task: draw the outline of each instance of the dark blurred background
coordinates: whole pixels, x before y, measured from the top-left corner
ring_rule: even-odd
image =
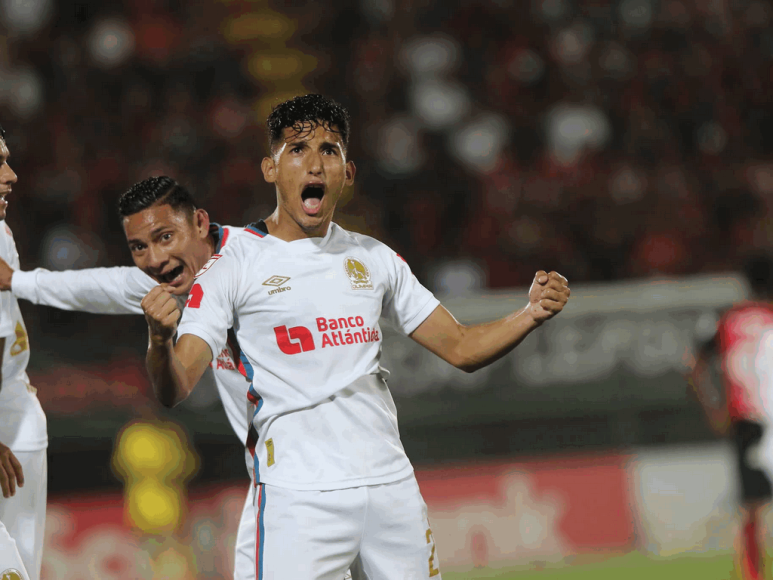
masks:
[[[577,291],[577,310],[488,374],[465,381],[436,367],[396,339],[391,361],[408,385],[395,389],[406,450],[417,465],[581,451],[618,451],[638,446],[693,443],[712,439],[696,403],[685,394],[683,356],[710,333],[717,313],[747,293],[734,275],[748,255],[773,247],[773,6],[762,0],[461,0],[219,1],[135,0],[120,2],[32,0],[0,0],[0,114],[18,177],[8,216],[25,270],[43,266],[52,270],[131,264],[116,209],[116,197],[131,184],[152,175],[168,174],[187,186],[216,222],[240,226],[268,215],[275,205],[274,191],[261,179],[260,162],[266,152],[265,118],[274,104],[301,93],[320,92],[339,100],[352,114],[351,156],[358,168],[356,184],[345,196],[336,221],[345,227],[375,236],[402,254],[424,285],[458,306],[458,317],[475,321],[471,303],[494,315],[512,310],[537,269],[559,270]],[[109,467],[116,432],[143,407],[186,425],[203,460],[194,484],[244,478],[242,455],[212,392],[170,413],[153,407],[143,366],[146,330],[142,317],[105,318],[22,305],[32,344],[30,374],[50,419],[52,493],[122,486]],[[669,281],[671,292],[660,305],[646,306],[653,280]],[[564,362],[574,371],[549,374]]]

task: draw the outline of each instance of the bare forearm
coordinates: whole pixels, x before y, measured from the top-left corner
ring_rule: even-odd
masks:
[[[146,357],[146,366],[157,398],[161,404],[167,407],[175,406],[187,398],[191,391],[192,386],[188,384],[189,380],[186,371],[175,352],[172,339],[160,344],[151,340]]]
[[[530,332],[540,326],[527,312],[529,305],[502,319],[493,322],[471,326],[462,326],[462,338],[457,345],[457,367],[467,372],[472,372],[489,365],[510,352],[521,343]]]

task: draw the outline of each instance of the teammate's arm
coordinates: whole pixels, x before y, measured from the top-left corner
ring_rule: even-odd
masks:
[[[566,279],[558,273],[538,271],[529,292],[529,304],[508,316],[493,322],[470,326],[462,325],[441,305],[409,336],[415,341],[454,366],[467,372],[472,372],[488,365],[510,352],[532,331],[561,311],[568,300],[570,292]]]
[[[20,463],[11,450],[0,441],[0,486],[4,498],[8,498],[15,495],[17,485],[20,487],[24,485],[24,477],[22,467]],[[0,337],[0,368],[2,368],[3,356],[5,345],[5,337]],[[2,389],[2,379],[0,376],[0,392]]]
[[[142,314],[141,299],[158,283],[135,267],[123,267],[93,268],[55,272],[39,268],[27,272],[14,270],[0,257],[0,290],[11,290],[17,298],[24,299],[36,304],[49,306],[64,310],[87,312],[101,314]]]
[[[174,337],[181,314],[175,298],[164,289],[162,284],[151,290],[142,301],[142,306],[149,328],[149,346],[146,358],[146,364],[157,399],[165,406],[173,407],[187,398],[212,360],[211,349],[205,341],[195,335],[185,334],[174,344]]]

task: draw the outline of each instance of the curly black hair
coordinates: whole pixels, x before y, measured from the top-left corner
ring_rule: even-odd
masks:
[[[267,120],[269,147],[272,152],[276,144],[282,141],[284,128],[292,128],[300,135],[303,131],[304,125],[311,124],[312,131],[321,124],[328,131],[338,133],[345,150],[348,144],[350,125],[349,114],[346,108],[334,100],[319,94],[307,94],[286,101],[274,107]]]
[[[118,209],[121,219],[135,214],[154,205],[169,205],[175,210],[184,211],[191,219],[196,208],[193,198],[186,188],[168,176],[161,176],[148,178],[135,184],[120,196],[118,203]]]

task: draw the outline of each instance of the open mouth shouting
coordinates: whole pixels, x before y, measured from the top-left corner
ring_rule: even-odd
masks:
[[[308,183],[305,187],[302,193],[302,205],[307,215],[314,216],[318,214],[321,209],[322,204],[322,200],[325,194],[325,186],[321,183]]]
[[[182,279],[184,268],[183,264],[170,270],[166,273],[157,275],[157,278],[159,282],[168,284],[172,286],[178,286],[182,281]]]

